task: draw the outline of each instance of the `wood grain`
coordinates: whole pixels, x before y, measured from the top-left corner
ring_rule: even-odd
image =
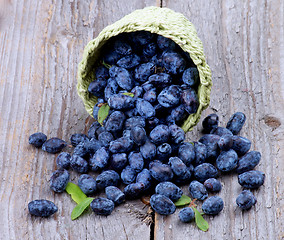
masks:
[[[70,214],[75,205],[67,194],[53,194],[48,185],[49,176],[55,169],[55,156],[29,146],[28,141],[29,135],[38,131],[42,131],[50,137],[59,137],[66,140],[74,133],[83,132],[90,123],[89,118],[76,92],[76,83],[77,65],[81,59],[84,46],[100,32],[104,27],[136,9],[158,4],[155,0],[131,1],[104,1],[100,0],[92,1],[38,1],[34,0],[18,1],[10,1],[5,19],[1,20],[0,45],[0,133],[0,191],[1,239],[150,239],[150,226],[144,222],[148,220],[147,208],[138,201],[126,204],[115,209],[114,214],[108,217],[99,217],[88,212],[77,221],[71,221]],[[53,200],[60,210],[54,216],[48,219],[35,219],[28,214],[27,205],[29,201],[43,198]],[[71,180],[76,183],[75,173]]]
[[[207,61],[212,70],[213,84],[210,107],[203,113],[203,117],[210,113],[215,112],[220,116],[221,125],[225,126],[231,114],[239,110],[246,114],[247,120],[241,135],[252,140],[252,149],[260,151],[262,155],[261,163],[255,168],[265,172],[266,178],[265,185],[253,192],[259,201],[254,208],[247,212],[240,211],[235,204],[235,199],[242,189],[238,183],[236,175],[230,174],[220,178],[223,188],[219,195],[223,198],[225,205],[223,212],[214,217],[205,217],[209,223],[210,229],[205,233],[197,229],[194,224],[183,224],[178,221],[177,213],[171,216],[163,217],[156,215],[155,220],[155,239],[280,239],[284,239],[283,194],[283,175],[284,165],[282,160],[284,155],[283,147],[284,143],[283,125],[284,117],[284,78],[283,74],[284,64],[284,41],[283,36],[284,22],[283,1],[261,1],[255,0],[238,2],[230,0],[222,1],[190,1],[164,0],[163,5],[184,14],[195,26],[204,45],[204,49]],[[189,140],[199,139],[201,127],[199,123],[192,133],[186,134]],[[184,187],[185,193],[189,193],[187,187]]]

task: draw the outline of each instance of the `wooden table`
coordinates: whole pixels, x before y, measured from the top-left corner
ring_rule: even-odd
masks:
[[[284,239],[284,199],[283,177],[284,163],[284,136],[283,132],[284,110],[284,6],[283,0],[267,1],[256,0],[238,1],[229,0],[221,1],[168,0],[158,1],[154,0],[86,1],[70,0],[71,1],[1,0],[0,7],[5,10],[1,17],[0,48],[0,213],[0,239],[133,239],[137,240],[142,239],[262,239],[267,240]],[[257,205],[247,212],[243,212],[235,205],[235,200],[241,189],[235,174],[229,174],[220,178],[223,188],[219,195],[224,199],[225,207],[221,214],[214,217],[205,217],[210,227],[209,232],[202,232],[193,224],[184,224],[179,222],[177,213],[167,217],[156,215],[152,218],[151,211],[140,200],[127,202],[119,207],[108,217],[101,217],[89,212],[75,221],[71,221],[70,214],[75,205],[67,193],[55,194],[50,190],[48,182],[50,174],[56,169],[55,156],[29,146],[28,135],[41,130],[50,137],[59,137],[68,141],[71,134],[85,131],[92,121],[86,112],[76,92],[76,79],[77,65],[81,59],[84,46],[100,32],[103,28],[136,9],[153,5],[167,7],[182,13],[194,24],[203,43],[207,61],[212,71],[213,84],[210,107],[203,113],[202,118],[215,111],[219,116],[222,127],[234,111],[241,111],[246,114],[247,120],[241,135],[252,140],[252,149],[261,151],[262,157],[261,162],[256,168],[265,172],[266,176],[265,184],[257,190],[253,191],[258,200]],[[31,217],[28,213],[27,205],[29,201],[41,198],[52,200],[57,204],[59,210],[52,218],[42,219]],[[200,137],[201,123],[193,131],[187,134],[188,140],[196,140]],[[71,181],[76,182],[73,172]],[[4,2],[8,2],[8,6],[2,7]]]

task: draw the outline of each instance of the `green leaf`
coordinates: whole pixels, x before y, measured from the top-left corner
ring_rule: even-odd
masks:
[[[76,206],[73,210],[71,214],[71,219],[74,220],[80,216],[84,211],[85,209],[89,207],[90,203],[92,202],[94,198],[86,198],[78,204]]]
[[[101,106],[98,112],[98,122],[102,125],[103,122],[107,117],[109,113],[110,108],[108,104],[105,104]]]
[[[106,68],[110,69],[112,66],[108,64],[103,61],[102,63]]]
[[[204,219],[201,214],[197,209],[193,207],[193,209],[195,213],[195,221],[199,229],[201,229],[201,230],[206,232],[208,230],[209,226],[208,222],[204,220]]]
[[[66,189],[65,189],[68,194],[70,194],[72,199],[78,204],[86,199],[87,197],[77,185],[73,183],[69,182],[68,183]]]
[[[192,201],[191,198],[185,195],[182,195],[180,199],[179,199],[175,202],[175,206],[180,207],[184,206],[188,204]]]
[[[125,92],[121,94],[129,96],[134,97],[134,94],[133,93]]]

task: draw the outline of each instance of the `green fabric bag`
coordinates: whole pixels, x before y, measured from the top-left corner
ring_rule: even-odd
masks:
[[[92,116],[93,108],[98,99],[88,92],[88,85],[95,79],[94,75],[96,66],[99,65],[97,61],[100,55],[100,50],[105,43],[112,37],[125,32],[132,32],[144,30],[161,35],[172,40],[176,43],[186,52],[188,52],[191,58],[199,71],[200,83],[198,90],[199,106],[197,112],[189,115],[182,125],[182,129],[186,132],[191,130],[198,123],[202,111],[208,107],[210,100],[210,93],[212,84],[211,77],[211,72],[209,67],[206,63],[203,51],[203,46],[201,41],[198,37],[195,29],[192,23],[187,20],[184,15],[175,12],[167,8],[151,7],[146,7],[146,8],[134,11],[113,24],[106,27],[101,31],[97,38],[90,41],[84,49],[83,57],[78,67],[78,79],[77,88],[78,94],[82,99],[88,113]]]

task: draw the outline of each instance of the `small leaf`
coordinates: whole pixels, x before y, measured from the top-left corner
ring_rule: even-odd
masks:
[[[201,230],[206,232],[208,230],[209,226],[208,222],[206,221],[205,220],[202,216],[200,212],[195,208],[193,208],[193,209],[195,213],[195,221],[199,229],[201,229]]]
[[[110,69],[112,66],[108,64],[103,61],[102,63],[106,68]]]
[[[66,189],[65,189],[68,194],[70,194],[72,199],[78,204],[86,199],[87,197],[77,185],[73,183],[69,182],[68,183]]]
[[[109,113],[110,108],[108,104],[105,104],[101,106],[98,112],[98,122],[102,125],[103,122],[107,117]]]
[[[134,94],[133,93],[125,92],[121,94],[126,95],[131,97],[134,97]]]
[[[79,217],[90,204],[93,200],[95,198],[87,198],[83,200],[83,201],[76,205],[76,206],[73,210],[71,214],[71,219],[74,220]]]
[[[180,199],[179,199],[175,202],[175,206],[180,207],[184,206],[188,204],[192,201],[191,198],[185,195],[182,195]]]

